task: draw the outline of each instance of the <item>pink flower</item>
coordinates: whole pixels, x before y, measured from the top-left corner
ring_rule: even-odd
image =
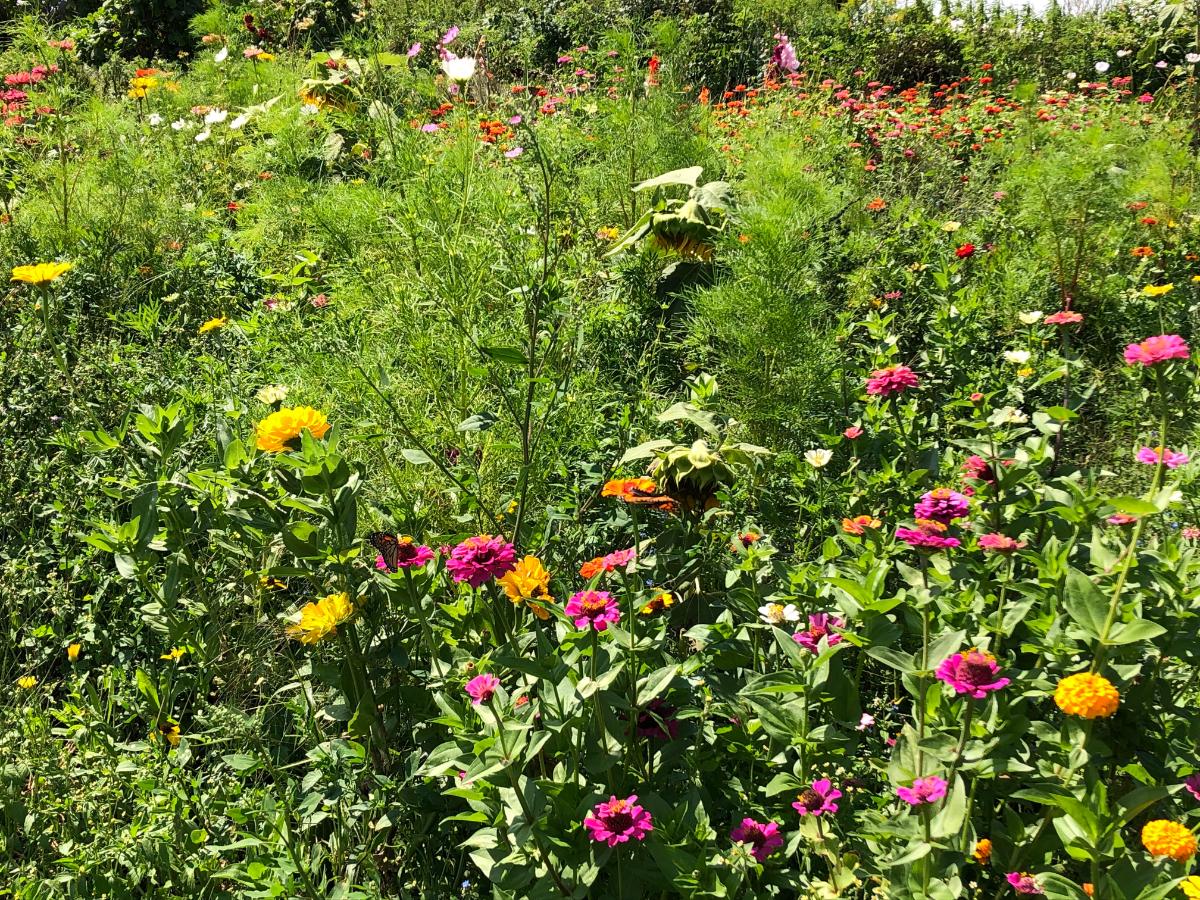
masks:
[[[636,734],[641,737],[650,737],[663,740],[671,740],[678,736],[679,728],[679,723],[676,718],[677,708],[671,705],[661,698],[656,698],[647,704],[646,708],[638,712],[635,726]]]
[[[896,537],[916,549],[935,551],[961,547],[961,541],[953,537],[948,537],[935,530],[925,527],[914,529],[901,527],[896,529]]]
[[[1013,872],[1006,874],[1006,879],[1018,894],[1035,895],[1041,895],[1043,891],[1033,875],[1028,873]]]
[[[313,308],[320,309],[327,307],[330,301],[327,295],[323,293],[319,293],[310,300],[310,303]]]
[[[1194,525],[1190,525],[1183,528],[1180,535],[1186,540],[1193,540],[1200,539],[1200,528]]]
[[[465,687],[466,692],[472,699],[472,705],[489,702],[500,684],[499,679],[491,673],[485,673],[477,676],[469,681]]]
[[[1136,98],[1137,103],[1147,104],[1152,103],[1154,99],[1152,94],[1145,92]]]
[[[619,606],[608,591],[585,590],[577,593],[571,597],[564,609],[565,614],[573,620],[576,629],[583,630],[590,627],[599,632],[606,631],[609,623],[617,623],[620,619]]]
[[[637,796],[633,794],[622,800],[613,795],[608,802],[600,802],[593,810],[592,815],[585,818],[584,825],[593,841],[604,842],[610,847],[627,842],[632,838],[641,841],[653,830],[652,817],[644,808],[636,804]]]
[[[1127,345],[1123,355],[1128,366],[1138,364],[1147,367],[1172,359],[1188,359],[1190,354],[1188,344],[1179,335],[1160,335],[1150,337],[1139,343]]]
[[[513,159],[522,155],[524,151],[522,147],[515,147],[502,154],[509,159]]]
[[[900,798],[912,806],[917,806],[934,803],[946,795],[947,783],[938,776],[928,776],[916,779],[910,787],[898,787],[896,792]]]
[[[833,787],[830,779],[819,779],[812,782],[811,786],[804,791],[792,805],[795,810],[802,816],[808,815],[819,816],[838,812],[838,806],[834,801],[842,796],[842,792]]]
[[[867,713],[863,713],[861,717],[859,725],[857,726],[857,730],[864,731],[875,724],[875,720],[874,717]]]
[[[1026,543],[999,533],[988,533],[979,537],[978,542],[979,547],[987,551],[1007,555],[1024,548]]]
[[[918,377],[909,367],[901,365],[892,365],[872,372],[866,384],[866,392],[870,395],[885,397],[901,393],[910,388],[917,387],[919,383]]]
[[[415,42],[408,49],[406,54],[407,58],[411,59],[416,57],[420,53],[422,46],[420,42]]]
[[[502,576],[515,567],[515,551],[513,545],[499,536],[479,535],[467,539],[452,549],[445,566],[455,582],[466,582],[476,589],[489,580]]]
[[[847,440],[855,440],[861,436],[864,433],[862,428],[856,425],[852,425],[844,430],[843,435]]]
[[[749,817],[743,819],[741,823],[731,831],[730,838],[736,843],[743,843],[750,844],[752,848],[751,852],[755,859],[762,862],[785,843],[783,837],[779,832],[779,826],[773,822],[760,823]]]
[[[1137,522],[1138,517],[1134,515],[1122,513],[1116,513],[1106,519],[1107,524],[1115,526],[1126,526]]]
[[[969,500],[965,495],[947,488],[938,488],[923,495],[914,508],[914,518],[930,520],[947,524],[956,519],[966,517],[969,512]]]
[[[1161,447],[1154,448],[1142,447],[1136,454],[1136,460],[1144,464],[1155,465],[1161,463],[1170,469],[1175,469],[1189,461],[1187,454],[1177,452]]]
[[[794,633],[792,639],[815,655],[820,653],[819,643],[824,637],[828,647],[833,647],[842,642],[842,636],[832,631],[830,627],[844,629],[846,625],[845,619],[822,612],[809,615],[809,629],[805,631]]]
[[[994,484],[996,479],[994,474],[988,462],[978,455],[971,455],[962,463],[963,478],[981,481],[988,484]]]
[[[1188,792],[1198,801],[1200,801],[1200,773],[1195,773],[1185,778],[1184,785]]]
[[[1047,316],[1043,321],[1049,325],[1058,325],[1063,326],[1082,323],[1084,316],[1080,313],[1068,310],[1064,310]]]
[[[999,677],[999,666],[991,655],[972,648],[971,650],[954,654],[942,662],[936,670],[936,677],[952,687],[957,694],[968,694],[975,699],[984,699],[988,693],[997,691],[1010,684],[1010,679]]]
[[[448,29],[439,41],[439,45],[443,47],[447,46],[456,39],[460,32],[459,26],[455,25]]]
[[[418,544],[409,536],[401,536],[396,541],[396,546],[388,553],[394,553],[394,561],[390,567],[383,554],[378,554],[375,561],[375,566],[377,570],[385,572],[392,572],[404,569],[419,568],[425,565],[433,559],[434,553],[430,547]]]
[[[427,123],[422,125],[420,130],[425,133],[430,133],[437,132],[440,128],[439,124],[433,123]]]

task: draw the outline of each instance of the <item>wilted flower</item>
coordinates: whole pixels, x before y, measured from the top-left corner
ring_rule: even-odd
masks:
[[[792,803],[793,808],[802,816],[809,815],[818,816],[836,813],[839,807],[834,801],[842,797],[842,792],[833,787],[830,779],[820,779],[812,781],[811,786],[801,793],[796,801]]]
[[[678,710],[661,698],[655,698],[648,703],[645,708],[639,711],[636,718],[635,731],[638,736],[666,740],[674,739],[678,735],[679,729],[679,723],[675,717]]]
[[[761,823],[747,817],[731,831],[730,838],[736,843],[742,843],[749,844],[752,848],[751,852],[757,861],[762,862],[784,844],[784,838],[779,832],[779,826],[773,822]]]
[[[650,813],[636,803],[637,795],[631,795],[624,799],[617,799],[614,794],[607,802],[600,802],[584,821],[584,825],[593,841],[606,843],[610,847],[614,847],[631,839],[644,840],[647,834],[653,830],[652,817]]]
[[[947,785],[946,781],[937,776],[927,776],[915,780],[910,787],[900,787],[896,789],[897,795],[912,807],[933,803],[941,799],[946,795]]]

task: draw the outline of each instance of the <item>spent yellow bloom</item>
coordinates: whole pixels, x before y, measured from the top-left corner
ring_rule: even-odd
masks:
[[[957,221],[946,221],[941,227],[944,232],[953,233],[961,228],[961,223]]]
[[[198,334],[204,334],[224,328],[228,323],[228,318],[223,316],[218,316],[204,322],[198,329]]]
[[[547,619],[550,615],[543,605],[554,600],[549,591],[550,574],[538,558],[528,554],[515,567],[497,581],[513,604],[526,603],[539,618]]]
[[[1143,288],[1142,294],[1149,297],[1156,297],[1163,296],[1172,291],[1174,287],[1174,283],[1169,283],[1162,285],[1148,285]]]
[[[34,676],[26,675],[18,678],[17,682],[18,686],[26,690],[31,690],[36,686],[37,680]]]
[[[279,384],[273,384],[262,387],[255,395],[258,401],[267,405],[274,405],[282,402],[287,396],[289,390],[286,386]]]
[[[54,281],[71,268],[72,264],[68,262],[49,262],[13,267],[11,280],[40,286]]]
[[[321,439],[331,427],[323,413],[312,407],[281,408],[256,425],[256,446],[260,451],[277,453],[299,448],[302,431],[307,430],[317,439]]]
[[[1182,864],[1195,855],[1197,848],[1197,839],[1190,829],[1178,822],[1160,819],[1148,822],[1143,827],[1141,834],[1143,845],[1151,855],[1168,857]]]
[[[1088,672],[1067,676],[1057,686],[1054,697],[1055,702],[1064,713],[1088,719],[1105,718],[1114,714],[1118,708],[1120,699],[1117,689],[1105,677]]]
[[[69,661],[73,662],[77,661],[81,653],[82,647],[80,643],[71,643],[67,649],[67,653]]]
[[[305,605],[300,612],[300,621],[286,628],[288,635],[306,644],[314,644],[329,636],[336,634],[337,627],[350,619],[354,613],[354,606],[347,593],[332,594]]]

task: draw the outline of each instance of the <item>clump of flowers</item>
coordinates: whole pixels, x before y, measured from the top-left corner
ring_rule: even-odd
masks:
[[[609,624],[619,622],[620,613],[618,604],[609,592],[586,590],[577,593],[571,597],[564,609],[567,616],[572,619],[576,628],[582,630],[590,628],[598,632],[606,631]]]
[[[579,570],[580,576],[588,580],[603,572],[610,572],[626,568],[636,557],[636,549],[632,547],[624,550],[620,550],[601,556],[596,557],[584,563]]]
[[[308,430],[316,440],[322,439],[331,427],[323,413],[311,407],[302,406],[294,408],[283,408],[273,413],[256,425],[256,448],[264,452],[279,453],[299,448],[303,431]]]
[[[1105,718],[1114,714],[1119,706],[1120,698],[1117,689],[1105,677],[1088,672],[1084,672],[1068,676],[1059,682],[1054,695],[1055,703],[1064,713],[1088,719]]]
[[[354,605],[348,594],[343,592],[326,596],[314,602],[307,603],[300,611],[300,620],[287,628],[288,635],[306,644],[314,644],[336,633],[337,627],[350,619],[354,613]]]
[[[1043,893],[1042,888],[1031,873],[1016,872],[1006,874],[1006,879],[1018,894],[1035,895],[1039,895]]]
[[[924,494],[914,507],[914,515],[917,520],[930,520],[944,524],[948,524],[956,519],[967,517],[969,510],[969,498],[963,494],[948,488],[937,488]]]
[[[900,798],[913,807],[934,803],[946,796],[947,782],[938,776],[926,776],[915,780],[910,787],[897,787],[896,792]]]
[[[549,587],[550,574],[544,567],[539,559],[531,555],[527,555],[497,581],[503,589],[510,601],[514,604],[525,603],[540,619],[548,619],[550,614],[544,604],[553,602]]]
[[[751,818],[747,817],[731,831],[730,838],[736,843],[744,843],[750,845],[752,854],[757,861],[763,862],[784,844],[784,837],[780,834],[778,824],[771,822],[761,823]]]
[[[466,582],[473,588],[478,588],[488,581],[504,575],[515,567],[515,547],[501,537],[484,534],[468,538],[452,549],[445,567],[455,582]]]
[[[1139,343],[1127,345],[1123,353],[1126,364],[1147,367],[1173,359],[1188,359],[1190,355],[1189,347],[1182,337],[1175,335],[1160,335],[1150,337]]]
[[[793,639],[814,654],[818,654],[820,650],[819,643],[825,638],[828,647],[833,647],[841,643],[843,639],[841,635],[833,631],[833,628],[844,629],[846,625],[845,619],[823,612],[809,615],[809,629],[793,634]]]
[[[936,677],[953,688],[957,694],[968,694],[975,699],[984,699],[989,693],[1000,690],[1011,683],[1010,679],[999,676],[999,667],[992,655],[976,649],[970,650],[954,654],[942,662],[936,670]]]
[[[1168,857],[1180,863],[1186,863],[1197,852],[1197,839],[1190,829],[1178,822],[1160,819],[1148,822],[1142,827],[1141,838],[1145,849],[1153,856]]]
[[[468,681],[465,687],[466,693],[471,697],[472,705],[477,705],[489,703],[500,685],[498,677],[491,673],[483,673]]]
[[[1189,459],[1187,454],[1170,450],[1171,449],[1159,446],[1154,448],[1148,447],[1141,447],[1136,454],[1136,460],[1144,464],[1155,465],[1161,464],[1170,469],[1175,469],[1187,463]]]
[[[637,795],[632,795],[620,800],[614,794],[609,801],[597,804],[590,815],[585,818],[584,825],[593,841],[605,843],[610,847],[633,840],[642,841],[653,829],[652,815],[637,803]]]
[[[832,782],[828,779],[817,779],[812,782],[810,787],[804,790],[792,804],[793,808],[802,816],[808,815],[819,816],[826,814],[832,814],[838,811],[836,800],[842,797],[842,792],[832,786]]]
[[[866,393],[873,396],[888,397],[902,393],[907,390],[919,386],[919,380],[915,372],[909,367],[902,365],[892,365],[872,372],[866,383]]]

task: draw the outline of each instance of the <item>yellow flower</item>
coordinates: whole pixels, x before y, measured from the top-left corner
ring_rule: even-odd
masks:
[[[676,599],[671,592],[662,592],[651,599],[639,612],[643,615],[649,615],[674,605]]]
[[[1193,275],[1191,279],[1193,283],[1200,283],[1200,275]]]
[[[354,605],[346,593],[330,594],[317,601],[306,604],[300,611],[300,621],[286,628],[288,635],[306,644],[314,644],[331,635],[335,634],[337,626],[349,620],[354,615]]]
[[[1190,900],[1200,900],[1200,876],[1189,876],[1183,880],[1180,886],[1185,896]]]
[[[37,679],[33,676],[27,675],[19,678],[17,681],[18,686],[26,690],[31,690],[37,685]]]
[[[972,855],[975,860],[982,865],[986,865],[989,863],[992,851],[992,842],[987,838],[983,838],[977,842]]]
[[[283,408],[273,413],[256,425],[256,448],[265,452],[282,452],[299,447],[302,431],[307,430],[317,439],[322,438],[331,427],[323,413],[313,408],[312,407]]]
[[[271,61],[275,59],[275,55],[269,52],[264,51],[259,53],[256,58],[261,61]]]
[[[67,653],[69,661],[74,662],[78,660],[82,648],[80,643],[71,643],[67,649]]]
[[[553,602],[554,598],[549,594],[549,584],[550,574],[536,557],[530,555],[525,557],[510,571],[498,580],[511,602],[518,605],[524,601],[539,618],[548,619],[549,613],[542,604],[546,602]]]
[[[166,720],[157,724],[150,734],[151,741],[156,741],[160,736],[164,739],[173,747],[179,746],[180,740],[180,729],[179,724],[171,720]]]
[[[1197,838],[1184,824],[1162,819],[1148,822],[1143,828],[1141,834],[1143,844],[1146,850],[1154,856],[1165,856],[1181,863],[1185,862],[1197,852]]]
[[[218,316],[203,323],[198,329],[198,334],[203,334],[223,328],[228,324],[228,318],[223,316]]]
[[[1088,672],[1084,672],[1069,676],[1060,681],[1054,695],[1055,702],[1064,713],[1088,719],[1105,718],[1114,714],[1119,706],[1120,698],[1117,689],[1105,677]]]
[[[1028,367],[1023,367],[1017,370],[1017,376],[1021,378],[1026,378],[1034,373],[1034,368],[1026,366]]]
[[[160,659],[169,660],[178,662],[183,656],[189,652],[187,647],[175,647],[160,656]]]
[[[55,280],[71,268],[72,264],[68,262],[49,262],[13,267],[11,280],[40,286],[51,282]]]
[[[1143,295],[1150,297],[1157,297],[1165,295],[1173,290],[1174,286],[1172,282],[1162,285],[1148,285],[1144,287],[1142,291]]]
[[[946,221],[941,227],[944,232],[951,233],[957,231],[961,227],[961,223],[957,221]]]

